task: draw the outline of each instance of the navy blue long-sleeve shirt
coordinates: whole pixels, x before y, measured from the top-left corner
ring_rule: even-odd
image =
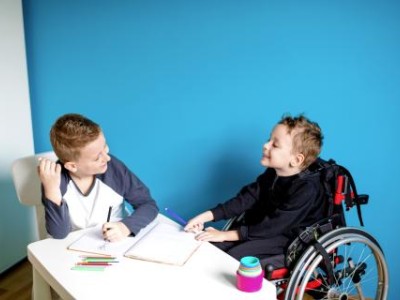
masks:
[[[42,199],[45,209],[46,230],[53,238],[64,238],[73,230],[89,227],[105,223],[107,219],[108,208],[112,206],[111,222],[119,220],[127,226],[134,236],[144,227],[154,220],[157,215],[159,210],[154,200],[151,196],[149,190],[144,183],[119,160],[110,154],[111,159],[108,163],[108,168],[104,174],[95,175],[95,180],[88,193],[84,196],[74,183],[66,169],[62,167],[60,188],[62,196],[62,202],[60,207],[45,197],[42,191]],[[124,200],[131,204],[134,209],[133,213],[127,217],[124,208]]]

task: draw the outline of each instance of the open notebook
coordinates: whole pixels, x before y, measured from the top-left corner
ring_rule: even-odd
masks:
[[[112,243],[104,241],[101,232],[101,227],[95,227],[88,230],[68,247],[69,250],[74,250],[93,254],[111,256],[119,256],[123,255],[130,258],[155,262],[183,266],[202,243],[194,239],[194,233],[187,233],[178,225],[160,222],[155,220],[139,232],[137,236],[133,237],[129,237],[121,241]]]

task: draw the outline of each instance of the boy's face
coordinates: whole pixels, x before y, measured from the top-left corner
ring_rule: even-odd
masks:
[[[108,155],[109,149],[104,136],[101,132],[98,138],[81,149],[80,156],[78,160],[74,162],[76,169],[75,175],[83,177],[88,176],[92,176],[98,174],[102,174],[106,172],[107,168],[107,163],[112,158]]]
[[[274,128],[271,134],[269,141],[264,144],[263,150],[263,154],[261,160],[261,164],[265,167],[274,168],[279,176],[288,176],[293,175],[301,171],[299,168],[292,168],[295,163],[296,155],[292,153],[292,145],[294,130],[290,133],[288,133],[288,129],[285,125],[279,124]]]

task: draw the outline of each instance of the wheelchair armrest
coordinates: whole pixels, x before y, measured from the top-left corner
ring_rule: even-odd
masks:
[[[226,231],[231,229],[234,224],[241,222],[244,217],[245,213],[243,213],[238,216],[233,217],[229,219],[228,220],[224,226],[223,225],[222,231]]]
[[[228,220],[225,224],[222,229],[222,231],[227,231],[231,228],[233,223],[236,221],[237,217],[235,217],[228,219]]]

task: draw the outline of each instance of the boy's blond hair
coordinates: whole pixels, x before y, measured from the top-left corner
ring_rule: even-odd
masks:
[[[300,153],[304,155],[304,161],[301,166],[303,170],[312,164],[318,157],[321,151],[322,146],[323,142],[323,135],[321,130],[319,126],[316,122],[311,121],[303,115],[300,115],[296,117],[292,117],[288,115],[284,115],[278,123],[284,125],[288,128],[288,133],[292,133],[294,130],[293,141],[293,147],[292,151],[295,153]]]
[[[54,151],[60,161],[64,163],[77,160],[80,156],[80,150],[89,143],[97,139],[101,132],[101,129],[99,125],[87,118],[79,114],[65,114],[56,120],[50,131],[50,140]]]

